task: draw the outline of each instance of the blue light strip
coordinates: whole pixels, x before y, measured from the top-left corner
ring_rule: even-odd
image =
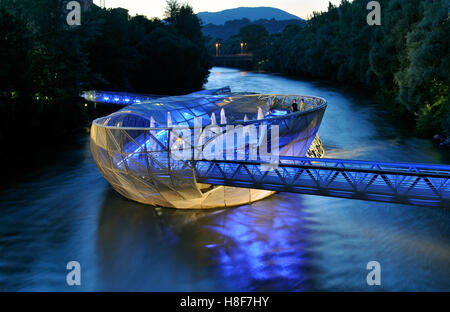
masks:
[[[81,97],[90,102],[93,102],[109,104],[125,106],[137,103],[141,103],[163,97],[158,95],[147,95],[131,94],[119,92],[97,91],[86,91],[81,93]]]
[[[127,93],[122,92],[104,91],[83,91],[81,95],[86,101],[101,103],[119,105],[124,105],[124,106],[136,103],[140,103],[157,99],[162,97],[166,97],[166,95],[137,94]],[[188,94],[190,96],[216,95],[232,92],[228,86],[224,88],[198,91]]]

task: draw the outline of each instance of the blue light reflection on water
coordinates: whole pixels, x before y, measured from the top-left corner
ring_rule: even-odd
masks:
[[[100,262],[109,264],[100,270],[102,285],[106,290],[116,290],[111,285],[120,285],[128,289],[173,290],[298,290],[311,289],[310,275],[311,267],[308,261],[312,254],[309,247],[307,226],[310,222],[299,217],[308,217],[307,213],[289,207],[292,201],[280,205],[280,198],[269,199],[269,203],[274,204],[273,210],[267,211],[267,203],[242,206],[237,209],[225,209],[210,211],[184,211],[169,209],[155,209],[139,205],[126,201],[111,191],[101,208],[98,247]],[[134,280],[137,275],[140,286],[131,283],[124,285],[123,280]],[[134,268],[131,272],[122,268],[125,263]],[[130,243],[133,247],[132,260],[128,251]],[[180,280],[180,285],[174,282]]]
[[[218,245],[216,249],[215,260],[220,264],[220,274],[227,278],[229,288],[242,290],[249,289],[268,290],[276,288],[284,290],[300,290],[304,289],[308,274],[304,271],[307,263],[306,257],[307,235],[301,230],[305,228],[304,221],[299,217],[300,211],[291,212],[283,208],[279,209],[274,207],[275,213],[271,210],[266,216],[264,205],[253,204],[231,213],[224,213],[215,219],[217,223],[207,226],[225,240],[228,244]],[[229,243],[233,245],[232,249],[227,248]]]

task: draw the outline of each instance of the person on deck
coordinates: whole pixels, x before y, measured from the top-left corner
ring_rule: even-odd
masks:
[[[306,109],[306,105],[303,98],[302,100],[301,98],[300,107],[301,112],[302,111]]]
[[[298,107],[296,99],[294,99],[292,105],[291,103],[292,112],[294,113],[298,111]]]

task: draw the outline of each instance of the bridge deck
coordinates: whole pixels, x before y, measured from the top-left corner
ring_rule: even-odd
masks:
[[[197,182],[202,183],[288,192],[388,202],[426,206],[438,206],[446,208],[450,208],[450,166],[440,165],[428,165],[401,163],[372,162],[345,160],[281,157],[280,164],[274,165],[270,171],[264,163],[256,161],[215,161],[201,160],[195,162],[195,170]]]

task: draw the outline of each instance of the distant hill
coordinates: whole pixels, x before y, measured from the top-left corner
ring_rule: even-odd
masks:
[[[303,20],[297,16],[276,8],[268,7],[240,7],[238,8],[230,9],[218,12],[201,12],[196,15],[202,20],[204,25],[211,24],[220,25],[224,25],[227,21],[238,20],[245,18],[253,22],[258,20],[263,19],[269,20],[274,19],[278,21],[291,20]]]
[[[253,24],[261,25],[265,27],[267,31],[271,34],[278,33],[284,30],[285,26],[292,24],[297,25],[303,27],[307,23],[301,19],[294,19],[278,21],[274,19],[260,19],[253,22],[246,18],[242,19],[227,21],[224,25],[220,25],[208,24],[203,26],[202,31],[205,36],[210,36],[213,40],[217,38],[221,39],[226,40],[233,36],[238,34],[241,28],[248,25]]]

